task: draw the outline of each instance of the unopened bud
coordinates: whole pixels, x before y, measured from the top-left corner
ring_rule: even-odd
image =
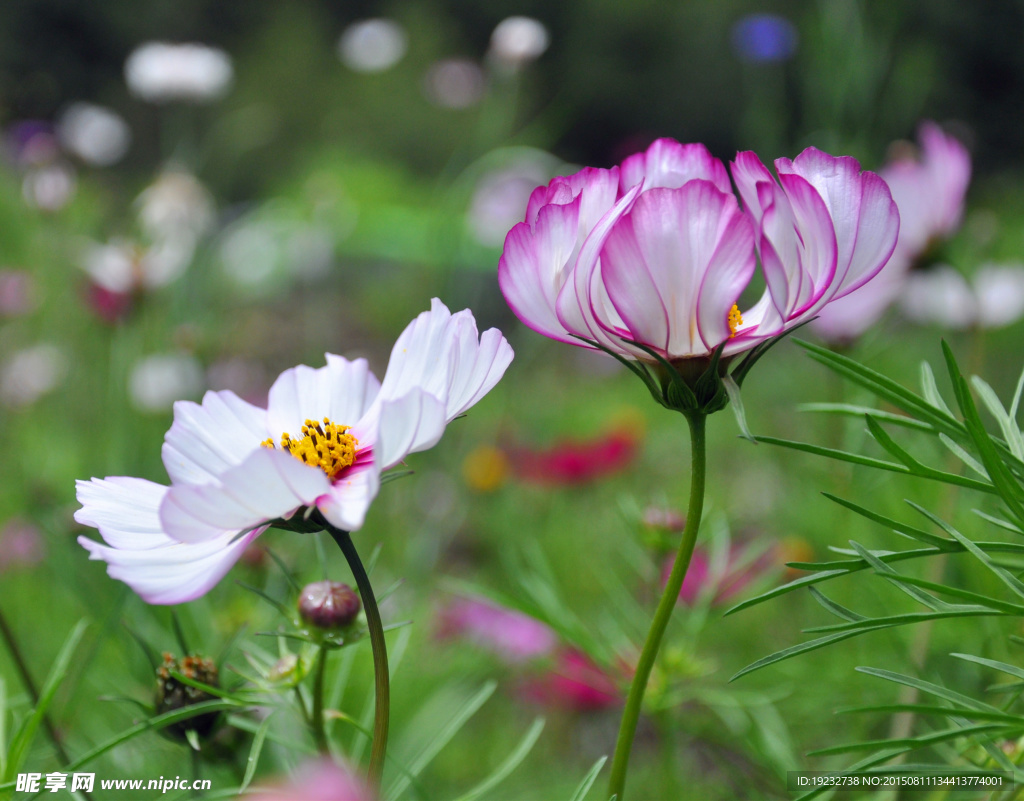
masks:
[[[205,701],[216,700],[214,696],[205,691],[183,683],[172,674],[179,674],[194,681],[213,687],[219,687],[218,669],[211,659],[194,655],[176,659],[169,653],[164,653],[164,663],[157,671],[156,712],[160,714],[179,710]],[[165,731],[184,740],[189,730],[195,730],[197,734],[204,737],[211,734],[220,712],[210,712],[167,726]]]
[[[318,628],[327,629],[334,629],[346,627],[352,623],[361,610],[361,603],[357,594],[346,584],[324,580],[306,585],[300,593],[298,604],[299,614],[304,621]]]

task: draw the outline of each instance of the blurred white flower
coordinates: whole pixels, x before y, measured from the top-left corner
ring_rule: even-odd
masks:
[[[50,343],[41,343],[19,351],[7,360],[0,371],[0,397],[7,405],[14,406],[29,405],[58,386],[66,375],[68,363],[65,353],[55,345]]]
[[[927,271],[913,272],[909,275],[901,297],[902,312],[914,322],[956,330],[961,330],[973,327],[996,328],[1010,325],[1024,316],[1024,265],[993,265],[981,266],[970,282],[960,273],[949,265],[939,265]]]
[[[508,231],[523,219],[530,195],[538,185],[546,183],[552,177],[556,161],[552,156],[538,151],[532,154],[525,155],[498,169],[485,173],[480,179],[470,202],[468,213],[468,223],[475,238],[483,245],[489,247],[501,246]]]
[[[224,51],[201,44],[174,44],[159,42],[149,42],[139,47],[131,53],[125,64],[125,78],[130,91],[143,100],[155,103],[163,103],[175,100],[200,103],[216,100],[227,92],[233,79],[233,70],[230,58]]]
[[[995,328],[1012,324],[1024,316],[1024,264],[1008,264],[1006,265],[986,265],[980,268],[974,276],[974,288],[978,309],[979,323],[982,327]]]
[[[225,231],[218,248],[223,269],[228,278],[240,288],[257,293],[271,292],[291,279],[310,280],[322,275],[329,270],[334,258],[335,242],[332,230],[322,225],[302,219],[299,212],[285,203],[269,203],[234,223]]]
[[[75,173],[65,164],[55,163],[45,166],[29,169],[23,178],[22,191],[24,199],[31,207],[50,212],[58,211],[68,203],[73,195],[76,187]]]
[[[57,128],[58,137],[64,149],[93,166],[109,166],[119,161],[126,154],[131,142],[131,132],[126,122],[112,110],[92,103],[78,102],[68,107],[61,116]]]
[[[87,242],[83,247],[79,262],[94,284],[106,290],[121,294],[152,290],[168,285],[183,275],[191,262],[194,254],[194,240],[184,238],[163,240],[148,247],[144,247],[130,240],[115,238],[106,243]]]
[[[143,412],[168,412],[175,401],[197,397],[204,389],[204,374],[199,362],[191,355],[179,353],[154,355],[144,358],[133,367],[129,380],[129,394],[134,407]]]
[[[549,47],[549,35],[546,27],[539,21],[533,18],[522,16],[512,16],[501,21],[492,32],[490,47],[490,53],[498,62],[513,68],[519,67],[540,57]]]
[[[436,104],[445,108],[462,109],[473,105],[480,100],[484,92],[485,84],[483,72],[476,63],[468,59],[446,59],[437,62],[430,68],[425,78],[425,90],[428,98]]]
[[[373,18],[354,23],[346,28],[340,37],[337,47],[339,57],[352,70],[365,73],[381,72],[391,68],[401,60],[407,49],[407,36],[403,28],[397,23],[391,20],[382,18]]]
[[[215,219],[215,207],[211,195],[201,182],[188,172],[172,168],[161,173],[153,183],[140,194],[136,201],[140,223],[144,232],[155,241],[185,237],[195,240],[211,228]]]

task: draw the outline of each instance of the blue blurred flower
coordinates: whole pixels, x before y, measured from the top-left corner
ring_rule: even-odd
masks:
[[[732,28],[732,44],[738,58],[743,61],[754,63],[768,63],[785,61],[792,57],[797,50],[799,38],[798,33],[794,25],[784,17],[773,14],[750,14],[739,19]]]

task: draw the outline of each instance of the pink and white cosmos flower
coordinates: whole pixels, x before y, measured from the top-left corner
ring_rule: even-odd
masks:
[[[382,383],[370,371],[365,359],[350,360],[328,353],[326,367],[297,366],[282,373],[271,387],[266,410],[252,405],[228,391],[208,392],[200,404],[182,400],[174,405],[174,422],[166,435],[161,457],[172,482],[169,487],[138,478],[114,477],[78,482],[78,522],[98,529],[107,545],[82,537],[78,539],[94,558],[108,562],[108,574],[125,582],[149,603],[172,604],[199,598],[216,584],[272,520],[284,520],[316,508],[330,524],[350,532],[359,529],[380,486],[381,473],[410,454],[430,448],[439,441],[448,423],[475,404],[501,379],[514,353],[497,328],[479,334],[469,309],[453,314],[436,298],[430,310],[419,315],[397,339]]]
[[[859,288],[881,270],[895,248],[900,218],[885,181],[848,157],[835,158],[810,147],[794,160],[780,159],[775,163],[777,178],[750,152],[739,153],[731,166],[743,207],[733,193],[726,167],[703,146],[661,139],[611,170],[589,168],[536,189],[530,199],[525,219],[508,233],[499,266],[499,283],[509,305],[523,323],[546,336],[580,346],[585,338],[623,357],[650,360],[650,355],[627,341],[639,342],[669,361],[705,357],[724,343],[726,356],[746,350],[814,317],[825,305]],[[759,257],[767,286],[762,298],[745,311],[739,310],[740,297],[754,276]]]
[[[919,129],[920,158],[902,157],[890,162],[879,172],[889,186],[900,215],[900,230],[895,252],[878,277],[868,286],[829,306],[813,324],[815,331],[825,339],[839,342],[853,340],[867,330],[904,291],[911,267],[938,242],[950,238],[959,227],[963,214],[965,198],[971,175],[970,155],[964,145],[933,122],[923,122]]]

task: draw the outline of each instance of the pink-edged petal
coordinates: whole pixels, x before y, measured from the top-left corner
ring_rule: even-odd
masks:
[[[645,189],[661,188],[678,188],[692,180],[703,180],[712,182],[723,193],[730,194],[732,190],[727,171],[721,161],[713,156],[703,144],[697,143],[682,144],[672,139],[662,138],[654,141],[645,152],[628,157],[620,167],[620,185],[623,193],[643,182]]]
[[[109,575],[126,583],[146,601],[155,604],[175,604],[192,600],[205,594],[223,577],[245,549],[264,529],[256,529],[236,539],[238,531],[228,531],[209,541],[196,544],[186,544],[172,539],[162,532],[158,509],[169,488],[141,479],[126,477],[111,477],[78,482],[78,497],[83,506],[75,515],[77,522],[98,528],[107,545],[82,537],[77,541],[90,552],[90,559],[107,561]]]
[[[930,199],[935,212],[933,216],[934,228],[931,235],[948,236],[958,228],[963,214],[965,196],[970,182],[972,167],[968,150],[958,139],[947,134],[934,122],[926,121],[920,125],[918,136],[922,146],[924,166],[928,174],[929,182],[934,193]],[[893,192],[893,197],[899,207],[900,199]]]
[[[851,157],[833,157],[814,148],[807,148],[792,162],[782,159],[775,162],[782,181],[790,173],[799,175],[811,184],[822,198],[833,221],[838,251],[835,281],[830,297],[840,297],[862,285],[879,271],[892,253],[899,228],[899,215],[885,182],[871,172],[861,173],[859,163]]]
[[[591,297],[601,252],[607,238],[616,222],[630,210],[644,187],[640,183],[623,196],[601,219],[584,241],[569,278],[560,291],[556,303],[556,311],[560,322],[566,331],[597,341],[614,352],[630,355],[619,340],[608,335],[606,331],[613,323],[607,320],[599,323],[594,310],[601,311],[601,304]]]
[[[211,539],[228,530],[243,530],[277,518],[287,517],[299,507],[311,505],[330,488],[330,482],[322,470],[304,464],[287,452],[266,448],[259,448],[239,465],[222,473],[215,483],[203,485],[173,485],[161,503],[160,518],[164,531],[173,538],[185,542],[199,542]]]
[[[352,425],[362,417],[375,399],[381,386],[369,368],[366,359],[349,360],[333,354],[326,354],[326,366],[317,368],[302,365],[286,370],[276,379],[269,392],[266,429],[267,435],[276,442],[284,432],[297,436],[305,419],[321,420],[325,416],[339,425]]]
[[[795,299],[790,298],[795,307],[789,316],[804,314],[809,309],[819,307],[831,297],[839,271],[837,234],[831,217],[821,196],[807,180],[797,175],[783,173],[779,175],[780,184],[790,204],[799,258],[800,287]]]
[[[728,324],[730,312],[753,276],[756,266],[753,225],[751,219],[740,212],[734,201],[727,215],[728,219],[714,253],[707,265],[697,301],[697,322],[700,336],[708,350],[712,350],[730,338],[734,333]]]
[[[427,449],[437,443],[443,434],[447,422],[444,402],[421,388],[415,387],[400,398],[384,400],[381,405],[376,442],[374,446],[374,457],[381,470],[390,468],[401,461],[409,454]]]
[[[371,459],[367,459],[348,470],[333,484],[327,493],[318,499],[317,506],[329,523],[347,531],[356,531],[362,527],[367,512],[380,487],[379,469]]]
[[[174,404],[174,422],[166,434],[162,454],[165,467],[173,483],[208,483],[226,469],[241,462],[266,436],[266,412],[239,398],[231,391],[211,392],[205,394],[201,405],[190,401],[179,401]]]
[[[761,219],[764,209],[759,197],[758,184],[764,183],[771,184],[775,183],[771,174],[759,159],[756,154],[750,151],[738,152],[736,158],[731,164],[731,171],[746,212],[751,215],[756,225],[760,225]]]
[[[572,258],[578,243],[579,213],[580,199],[564,205],[549,205],[542,208],[534,229],[527,223],[521,223],[512,228],[506,238],[503,253],[499,261],[498,274],[499,286],[510,307],[524,325],[545,336],[572,344],[579,344],[566,331],[558,319],[555,306],[557,296],[571,270]]]

